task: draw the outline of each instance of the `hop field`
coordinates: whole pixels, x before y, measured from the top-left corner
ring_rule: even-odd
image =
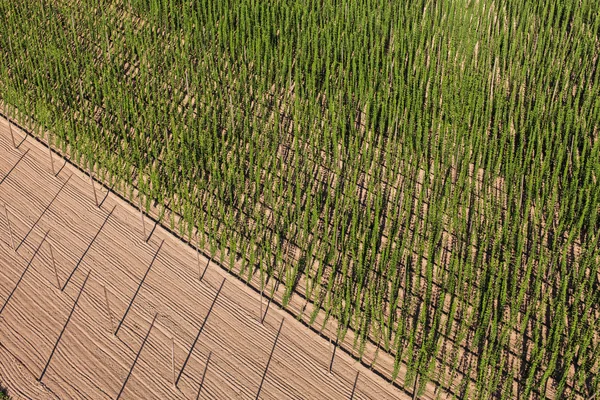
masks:
[[[299,317],[314,325],[320,312],[336,324],[333,340],[362,358],[369,342],[378,349],[368,364],[397,386],[422,394],[432,387],[437,398],[589,398],[600,391],[600,114],[600,16],[597,0],[509,1],[505,0],[401,1],[113,0],[7,0],[0,2],[0,98],[4,115],[30,128],[39,137],[122,194],[140,197],[147,212],[157,204],[160,220],[269,296],[280,290],[284,307],[294,295],[315,306]],[[378,363],[379,352],[394,359],[390,370]]]

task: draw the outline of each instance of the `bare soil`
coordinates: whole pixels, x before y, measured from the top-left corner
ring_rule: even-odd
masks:
[[[139,212],[117,196],[96,185],[100,207],[96,208],[89,177],[54,155],[57,177],[52,174],[48,149],[28,137],[17,150],[12,147],[7,121],[2,119],[0,125],[0,205],[6,204],[17,250],[13,250],[4,210],[0,208],[0,307],[7,303],[0,315],[0,380],[14,398],[83,399],[117,398],[140,399],[195,399],[204,376],[200,398],[213,399],[256,398],[264,374],[260,399],[346,399],[395,399],[411,398],[339,349],[336,353],[332,373],[328,372],[333,345],[272,304],[262,325],[260,321],[260,295],[212,262],[200,282],[196,251],[159,226],[155,227],[146,220],[146,232],[152,233],[148,242],[144,243]],[[171,363],[171,338],[174,338],[175,375],[179,374],[190,351],[177,388],[173,385],[173,369]],[[126,316],[116,336],[107,310],[103,287],[107,289],[110,310],[115,326]],[[59,282],[57,286],[49,247],[51,243]],[[89,278],[75,307],[74,303],[89,272]],[[273,347],[282,318],[284,323],[274,351]],[[157,312],[157,318],[145,344],[144,339]],[[200,255],[200,270],[207,265],[208,259]],[[224,278],[225,283],[216,301],[215,297]],[[47,369],[41,382],[37,382],[47,364]],[[47,231],[47,239],[35,253]],[[208,354],[212,357],[204,375]],[[25,136],[13,126],[14,133]],[[272,349],[273,355],[266,371]]]

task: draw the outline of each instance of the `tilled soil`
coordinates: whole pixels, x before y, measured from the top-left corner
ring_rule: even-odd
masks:
[[[261,399],[396,399],[409,397],[357,362],[345,352],[337,350],[332,373],[328,372],[333,346],[286,313],[271,304],[264,322],[260,323],[260,295],[211,262],[201,282],[198,275],[209,260],[202,256],[198,266],[196,251],[160,227],[145,223],[150,240],[144,243],[139,212],[117,196],[96,186],[100,207],[96,207],[89,177],[54,155],[56,177],[52,173],[48,149],[28,137],[17,149],[13,148],[6,120],[0,120],[0,308],[0,382],[14,398],[85,399],[119,398],[138,399],[215,399],[256,398],[259,389]],[[12,247],[8,224],[2,205],[7,205],[16,251]],[[285,323],[273,349],[282,318]],[[174,346],[174,369],[172,365],[172,342]],[[156,314],[156,320],[149,334],[150,325]],[[104,287],[110,303],[107,309]],[[50,248],[56,265],[55,275]],[[16,134],[24,135],[13,127]]]

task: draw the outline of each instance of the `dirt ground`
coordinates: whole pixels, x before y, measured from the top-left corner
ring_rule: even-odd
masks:
[[[0,382],[14,398],[83,399],[121,398],[134,399],[213,399],[256,398],[259,390],[261,399],[399,399],[412,397],[399,390],[340,350],[336,352],[332,373],[328,372],[333,345],[272,304],[264,321],[260,323],[260,295],[211,262],[201,282],[198,274],[209,261],[202,255],[198,266],[196,251],[159,226],[155,227],[146,219],[146,232],[152,233],[148,242],[144,243],[139,212],[117,196],[95,185],[100,206],[96,208],[90,178],[54,155],[56,177],[52,173],[48,149],[29,137],[15,150],[12,145],[7,120],[1,119],[0,125],[0,308]],[[16,250],[12,248],[9,220]],[[8,222],[4,210],[4,205],[8,206]],[[25,134],[12,127],[21,138]],[[173,381],[181,375],[176,388]],[[282,320],[281,334],[276,337]]]

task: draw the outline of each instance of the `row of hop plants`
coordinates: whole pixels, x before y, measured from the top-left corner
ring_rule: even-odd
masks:
[[[393,359],[392,368],[373,362],[394,383],[423,394],[429,384],[460,398],[530,398],[552,393],[555,398],[589,396],[599,389],[598,299],[600,172],[600,103],[597,64],[600,21],[592,2],[488,2],[380,2],[365,0],[342,5],[332,1],[289,2],[144,0],[96,1],[43,0],[30,5],[10,0],[0,4],[0,97],[7,113],[121,191],[140,190],[147,211],[154,202],[183,216],[165,222],[191,240],[197,228],[201,246],[239,275],[266,288],[273,296],[281,283],[285,306],[297,292],[316,305],[306,319],[314,324],[318,311],[337,321],[336,339],[362,357],[369,342]],[[350,329],[355,340],[344,343]]]

